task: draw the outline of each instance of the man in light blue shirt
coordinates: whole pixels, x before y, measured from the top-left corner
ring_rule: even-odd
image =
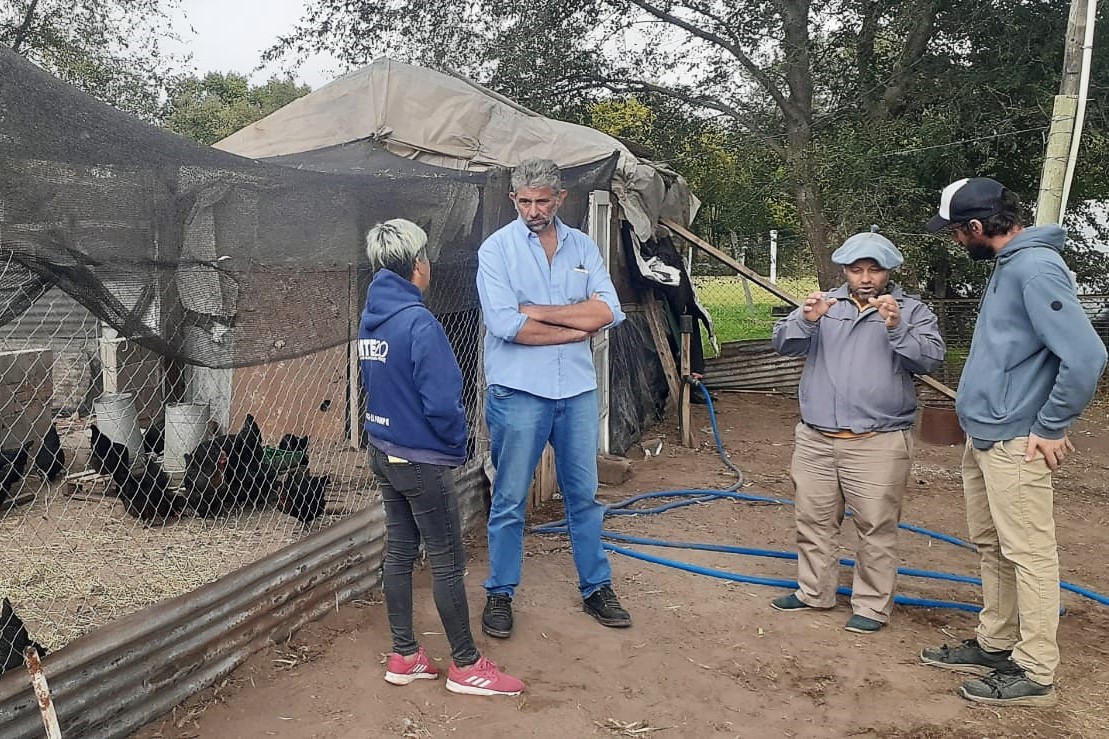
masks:
[[[632,622],[611,587],[611,566],[600,542],[605,506],[596,500],[599,413],[590,337],[625,320],[617,296],[596,244],[585,234],[562,223],[555,215],[566,196],[557,164],[548,160],[532,159],[521,162],[513,172],[510,194],[520,217],[491,235],[480,248],[477,284],[485,324],[484,363],[487,384],[486,413],[495,477],[488,527],[490,574],[485,583],[488,597],[482,620],[484,634],[499,638],[510,637],[513,626],[512,600],[522,572],[524,515],[529,487],[539,458],[548,441],[554,449],[557,478],[562,493],[584,610],[606,626],[627,628]]]

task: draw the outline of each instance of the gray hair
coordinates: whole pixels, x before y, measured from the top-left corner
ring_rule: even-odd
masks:
[[[514,192],[526,188],[549,188],[556,194],[562,191],[561,173],[557,164],[551,160],[534,158],[521,161],[513,171],[511,178],[511,187]]]
[[[377,224],[368,231],[366,238],[366,252],[372,271],[376,272],[382,269],[387,269],[406,279],[411,279],[416,262],[428,260],[426,248],[428,238],[423,229],[409,220],[398,218]]]

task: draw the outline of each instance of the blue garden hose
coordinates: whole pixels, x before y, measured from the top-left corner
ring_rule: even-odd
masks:
[[[781,505],[794,505],[791,499],[748,494],[735,492],[743,483],[743,474],[728,458],[723,448],[710,395],[703,384],[691,379],[686,381],[700,389],[705,399],[718,454],[726,466],[737,476],[737,481],[724,490],[691,489],[642,493],[608,506],[605,515],[654,515],[685,506],[703,504],[722,499]],[[759,577],[710,568],[648,554],[611,543],[615,541],[646,546],[678,548],[781,559],[797,559],[796,553],[777,550],[688,542],[678,542],[626,535],[604,530],[602,534],[605,549],[633,558],[693,573],[731,581],[793,589],[798,586],[795,580]],[[977,612],[981,606],[962,602],[915,598],[896,594],[893,601],[900,605],[936,608],[947,608]],[[980,578],[913,568],[897,568],[900,575],[970,584],[981,586]],[[901,522],[899,528],[964,548],[977,551],[974,545],[956,537]],[[1109,607],[1109,597],[1065,581],[1060,583],[1061,588]],[[533,527],[532,533],[559,535],[568,533],[567,520],[563,519]],[[678,497],[690,499],[667,502],[651,508],[629,508],[640,501]],[[854,560],[839,559],[841,566],[854,567]],[[851,595],[850,588],[839,587],[837,594]]]

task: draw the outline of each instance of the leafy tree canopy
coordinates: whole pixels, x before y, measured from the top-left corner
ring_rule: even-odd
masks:
[[[0,41],[61,79],[118,108],[149,120],[157,119],[160,98],[173,71],[181,61],[162,50],[162,42],[174,37],[168,13],[178,7],[178,0],[8,0],[0,4]]]
[[[177,79],[170,86],[167,101],[162,110],[163,125],[170,130],[204,144],[209,145],[260,119],[309,92],[309,86],[299,86],[291,79],[272,79],[260,86],[251,86],[246,76],[240,74],[212,72],[201,78],[190,76]]]

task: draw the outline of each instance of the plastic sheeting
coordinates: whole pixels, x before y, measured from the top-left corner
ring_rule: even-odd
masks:
[[[383,58],[332,82],[215,144],[217,148],[254,158],[267,158],[365,140],[376,141],[392,154],[445,168],[473,171],[513,167],[522,160],[535,157],[551,159],[565,168],[590,164],[618,155],[610,186],[640,241],[650,240],[657,220],[664,215],[688,225],[699,204],[680,175],[636,158],[621,142],[595,129],[545,118],[469,80]]]

